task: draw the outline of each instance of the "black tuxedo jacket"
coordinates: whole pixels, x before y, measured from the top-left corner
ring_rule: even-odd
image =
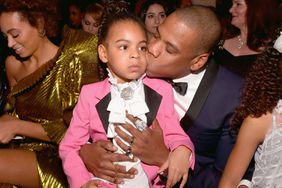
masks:
[[[210,59],[207,66],[206,71],[189,108],[187,112],[181,121],[181,125],[185,131],[190,137],[195,146],[196,162],[194,171],[190,170],[189,175],[188,182],[186,186],[188,188],[216,188],[218,184],[229,155],[235,142],[235,138],[230,135],[230,119],[234,112],[235,107],[239,104],[240,93],[243,85],[243,79],[219,65],[212,59]]]

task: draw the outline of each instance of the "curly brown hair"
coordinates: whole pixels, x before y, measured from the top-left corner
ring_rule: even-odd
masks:
[[[30,25],[34,27],[39,28],[40,24],[40,22],[44,21],[44,28],[47,37],[56,37],[59,31],[60,30],[59,25],[60,16],[58,11],[59,9],[57,0],[0,0],[0,15],[4,12],[17,12],[21,15],[23,19],[28,21]]]
[[[261,54],[253,65],[249,73],[246,78],[245,85],[243,91],[241,95],[241,101],[240,105],[236,108],[234,116],[231,123],[233,127],[233,131],[237,132],[239,129],[243,120],[249,115],[256,118],[268,112],[272,112],[278,101],[282,95],[282,54],[272,47],[269,47]]]

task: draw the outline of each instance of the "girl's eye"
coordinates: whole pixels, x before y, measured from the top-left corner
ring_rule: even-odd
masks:
[[[161,14],[160,17],[162,18],[166,18],[166,15],[165,14]]]
[[[148,51],[147,50],[147,47],[145,46],[143,46],[138,49],[144,52]]]
[[[150,14],[151,15],[147,15],[147,18],[151,19],[154,18],[154,15]]]
[[[119,47],[119,49],[123,50],[127,50],[125,49],[129,48],[125,45],[123,45]]]

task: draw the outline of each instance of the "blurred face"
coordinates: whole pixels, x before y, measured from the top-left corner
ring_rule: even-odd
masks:
[[[100,25],[91,15],[90,13],[85,13],[85,14],[82,20],[82,26],[83,30],[90,33],[98,35],[96,34],[98,34],[98,30]]]
[[[39,36],[39,33],[37,28],[31,26],[27,21],[23,20],[17,12],[8,12],[6,13],[2,13],[0,16],[0,25],[1,31],[6,38],[8,43],[8,47],[13,49],[17,55],[18,54],[21,57],[27,57],[33,55],[39,47],[40,42],[44,39],[43,38]]]
[[[159,4],[151,4],[146,13],[145,20],[145,25],[148,32],[152,34],[156,33],[156,28],[165,20],[166,16],[164,8]]]
[[[99,57],[103,62],[107,63],[108,67],[113,75],[118,81],[120,83],[128,82],[139,78],[145,73],[146,65],[147,67],[146,58],[147,44],[145,31],[136,23],[132,21],[119,21],[111,26],[106,40],[103,45],[99,45],[98,49]],[[125,29],[119,29],[121,28],[127,28]]]
[[[246,0],[233,0],[233,4],[230,10],[230,12],[232,15],[232,17],[231,24],[239,28],[241,28],[246,27],[247,23],[246,21],[247,5],[245,1]]]
[[[82,14],[78,7],[77,7],[74,5],[70,5],[69,8],[69,18],[70,22],[73,26],[78,27],[80,26],[82,18]]]
[[[167,17],[163,24],[159,25],[158,31],[154,38],[149,41],[148,48],[147,58],[148,62],[147,70],[146,72],[148,76],[154,77],[171,78],[171,79],[180,78],[189,74],[192,61],[197,55],[192,47],[195,44],[194,39],[197,37],[197,33],[188,28],[188,27],[179,21],[173,12],[171,15]]]

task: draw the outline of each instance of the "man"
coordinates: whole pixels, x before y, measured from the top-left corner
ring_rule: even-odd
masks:
[[[214,13],[210,9],[199,6],[191,6],[182,9],[178,9],[173,13],[167,17],[163,24],[159,26],[157,35],[149,42],[148,51],[148,60],[147,75],[153,77],[158,77],[167,79],[171,79],[175,82],[183,82],[188,83],[188,91],[180,94],[175,91],[175,107],[180,117],[182,127],[190,137],[195,147],[196,159],[196,163],[194,171],[190,171],[188,180],[187,187],[192,188],[216,188],[228,157],[234,143],[234,139],[229,132],[229,121],[235,108],[239,101],[240,89],[242,85],[242,79],[216,64],[212,59],[209,59],[212,47],[216,44],[220,36],[221,31],[220,24]],[[131,170],[127,175],[122,167],[113,165],[111,162],[118,160],[129,160],[125,157],[110,153],[105,151],[114,151],[110,144],[100,143],[86,146],[81,149],[81,156],[89,169],[97,176],[113,181],[120,183],[121,178],[133,176],[135,170]],[[157,124],[153,124],[149,130],[141,132],[128,125],[123,125],[134,137],[131,147],[132,153],[146,163],[161,166],[164,161],[167,157],[167,153],[161,138],[162,134]],[[132,137],[127,136],[117,128],[118,133],[125,141],[132,142]],[[126,150],[126,146],[119,144]],[[93,151],[92,157],[94,160],[90,157]]]

